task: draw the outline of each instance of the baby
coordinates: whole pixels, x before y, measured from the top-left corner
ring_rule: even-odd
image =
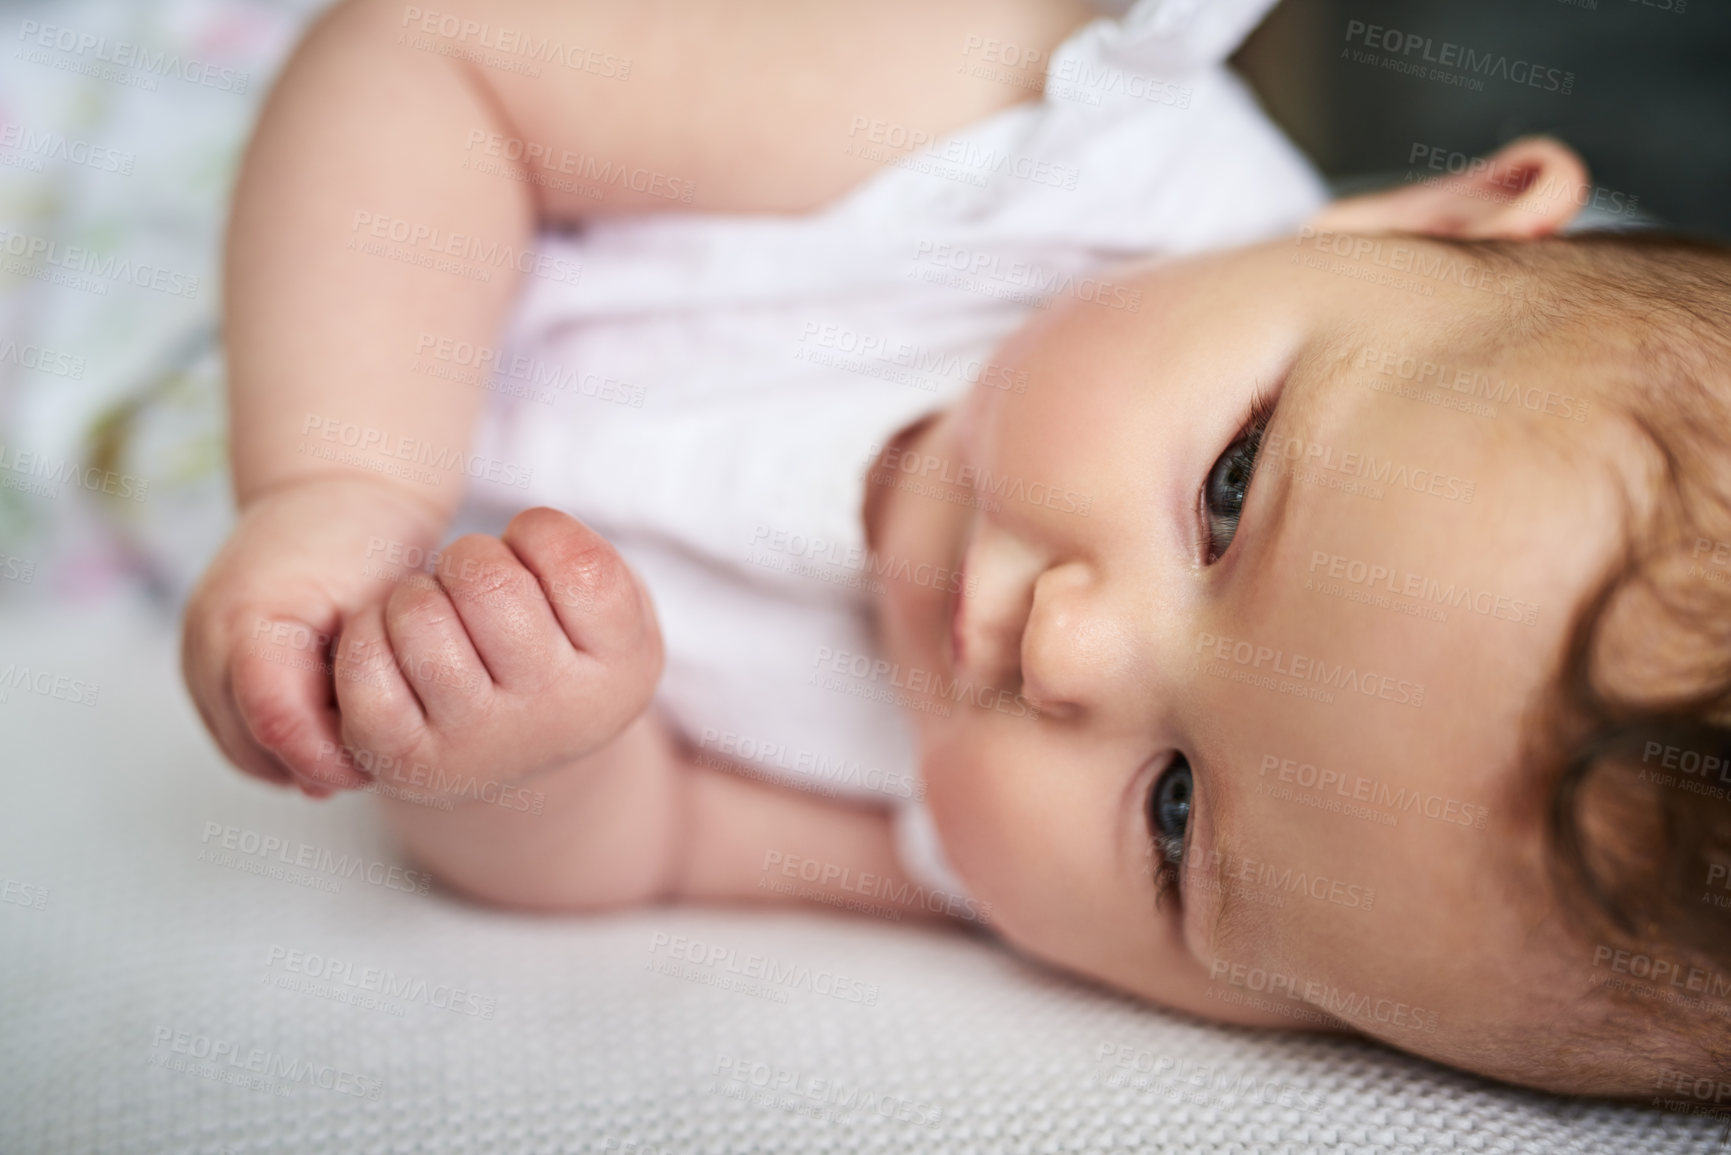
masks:
[[[392,445],[473,445],[482,390],[433,378],[404,353],[492,345],[526,279],[437,274],[410,239],[393,257],[365,244],[376,223],[533,255],[535,231],[671,211],[770,221],[812,214],[883,178],[883,150],[836,146],[912,124],[933,140],[1054,96],[1063,54],[1100,14],[1075,0],[341,3],[306,37],[271,96],[239,180],[228,241],[227,304],[233,459],[240,517],[188,606],[185,676],[205,723],[242,770],[315,796],[372,788],[410,853],[457,891],[504,906],[589,912],[655,901],[785,901],[764,884],[769,861],[823,864],[793,901],[847,901],[950,880],[953,902],[900,904],[898,917],[961,918],[1054,965],[1157,1003],[1232,1024],[1358,1032],[1443,1063],[1552,1091],[1731,1100],[1731,257],[1710,245],[1666,238],[1557,234],[1588,180],[1569,149],[1547,139],[1520,140],[1462,174],[1324,206],[1273,241],[1281,211],[1241,226],[1257,243],[1178,246],[1103,273],[1089,291],[1008,311],[1008,338],[953,405],[904,396],[855,477],[856,529],[887,578],[869,585],[872,636],[866,648],[806,646],[795,659],[867,691],[889,670],[916,747],[916,820],[931,823],[922,869],[884,806],[826,797],[766,778],[674,703],[686,677],[649,546],[629,566],[607,538],[545,506],[440,550],[432,572],[394,581],[379,565],[382,546],[411,565],[439,545],[459,503],[457,489],[384,468]],[[1139,20],[1191,21],[1187,36],[1221,56],[1260,12],[1260,3],[1171,13],[1144,1]],[[585,187],[547,177],[554,156],[603,157],[645,177]],[[545,301],[577,280],[559,241],[515,265]],[[1143,114],[1183,118],[1190,88],[1142,84]],[[631,471],[636,449],[571,453],[570,469]],[[627,260],[592,309],[637,310]],[[331,455],[322,430],[385,431]],[[731,444],[726,428],[697,421],[692,448]],[[650,512],[641,475],[608,496]],[[439,767],[442,806],[405,767]]]

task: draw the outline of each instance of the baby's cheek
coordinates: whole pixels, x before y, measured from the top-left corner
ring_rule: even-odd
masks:
[[[921,768],[926,801],[945,856],[952,868],[976,897],[986,898],[977,887],[990,888],[1004,876],[1006,866],[1013,860],[1007,842],[999,788],[979,764],[977,742],[970,742],[965,728],[952,725],[940,732],[927,733]]]
[[[935,760],[928,756],[924,769],[927,802],[947,861],[982,911],[981,921],[1011,943],[1038,954],[1039,927],[1045,922],[1038,890],[1038,840],[1030,842],[1017,833],[1026,825],[1019,817],[1001,776],[995,776],[977,761],[963,757],[952,743],[949,755]]]

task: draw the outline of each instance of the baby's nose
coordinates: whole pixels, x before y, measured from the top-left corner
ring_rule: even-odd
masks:
[[[1032,606],[1021,643],[1022,694],[1045,715],[1061,719],[1087,715],[1104,716],[1112,714],[1120,703],[1141,700],[1143,694],[1134,669],[1134,632],[1130,623],[1114,612],[1095,566],[1085,562],[1069,562],[1045,568],[1034,583]]]

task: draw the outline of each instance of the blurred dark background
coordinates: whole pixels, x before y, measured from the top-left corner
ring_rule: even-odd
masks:
[[[1273,116],[1329,177],[1405,176],[1416,145],[1481,157],[1517,136],[1540,132],[1557,136],[1584,156],[1604,206],[1636,199],[1638,209],[1665,226],[1731,241],[1731,0],[1292,0],[1284,0],[1234,58]],[[1435,57],[1445,40],[1474,51],[1574,74],[1572,92],[1551,91],[1499,78],[1484,78],[1482,91],[1396,71],[1350,55],[1353,50],[1383,58],[1398,55],[1346,37],[1353,20],[1431,39]],[[1422,49],[1400,58],[1417,64]]]

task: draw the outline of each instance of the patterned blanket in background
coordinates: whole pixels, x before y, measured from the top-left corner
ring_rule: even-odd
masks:
[[[0,599],[43,597],[87,601],[136,582],[174,611],[222,538],[232,518],[223,435],[223,371],[218,338],[220,247],[233,178],[258,106],[306,22],[330,0],[59,0],[53,3],[0,3]]]

